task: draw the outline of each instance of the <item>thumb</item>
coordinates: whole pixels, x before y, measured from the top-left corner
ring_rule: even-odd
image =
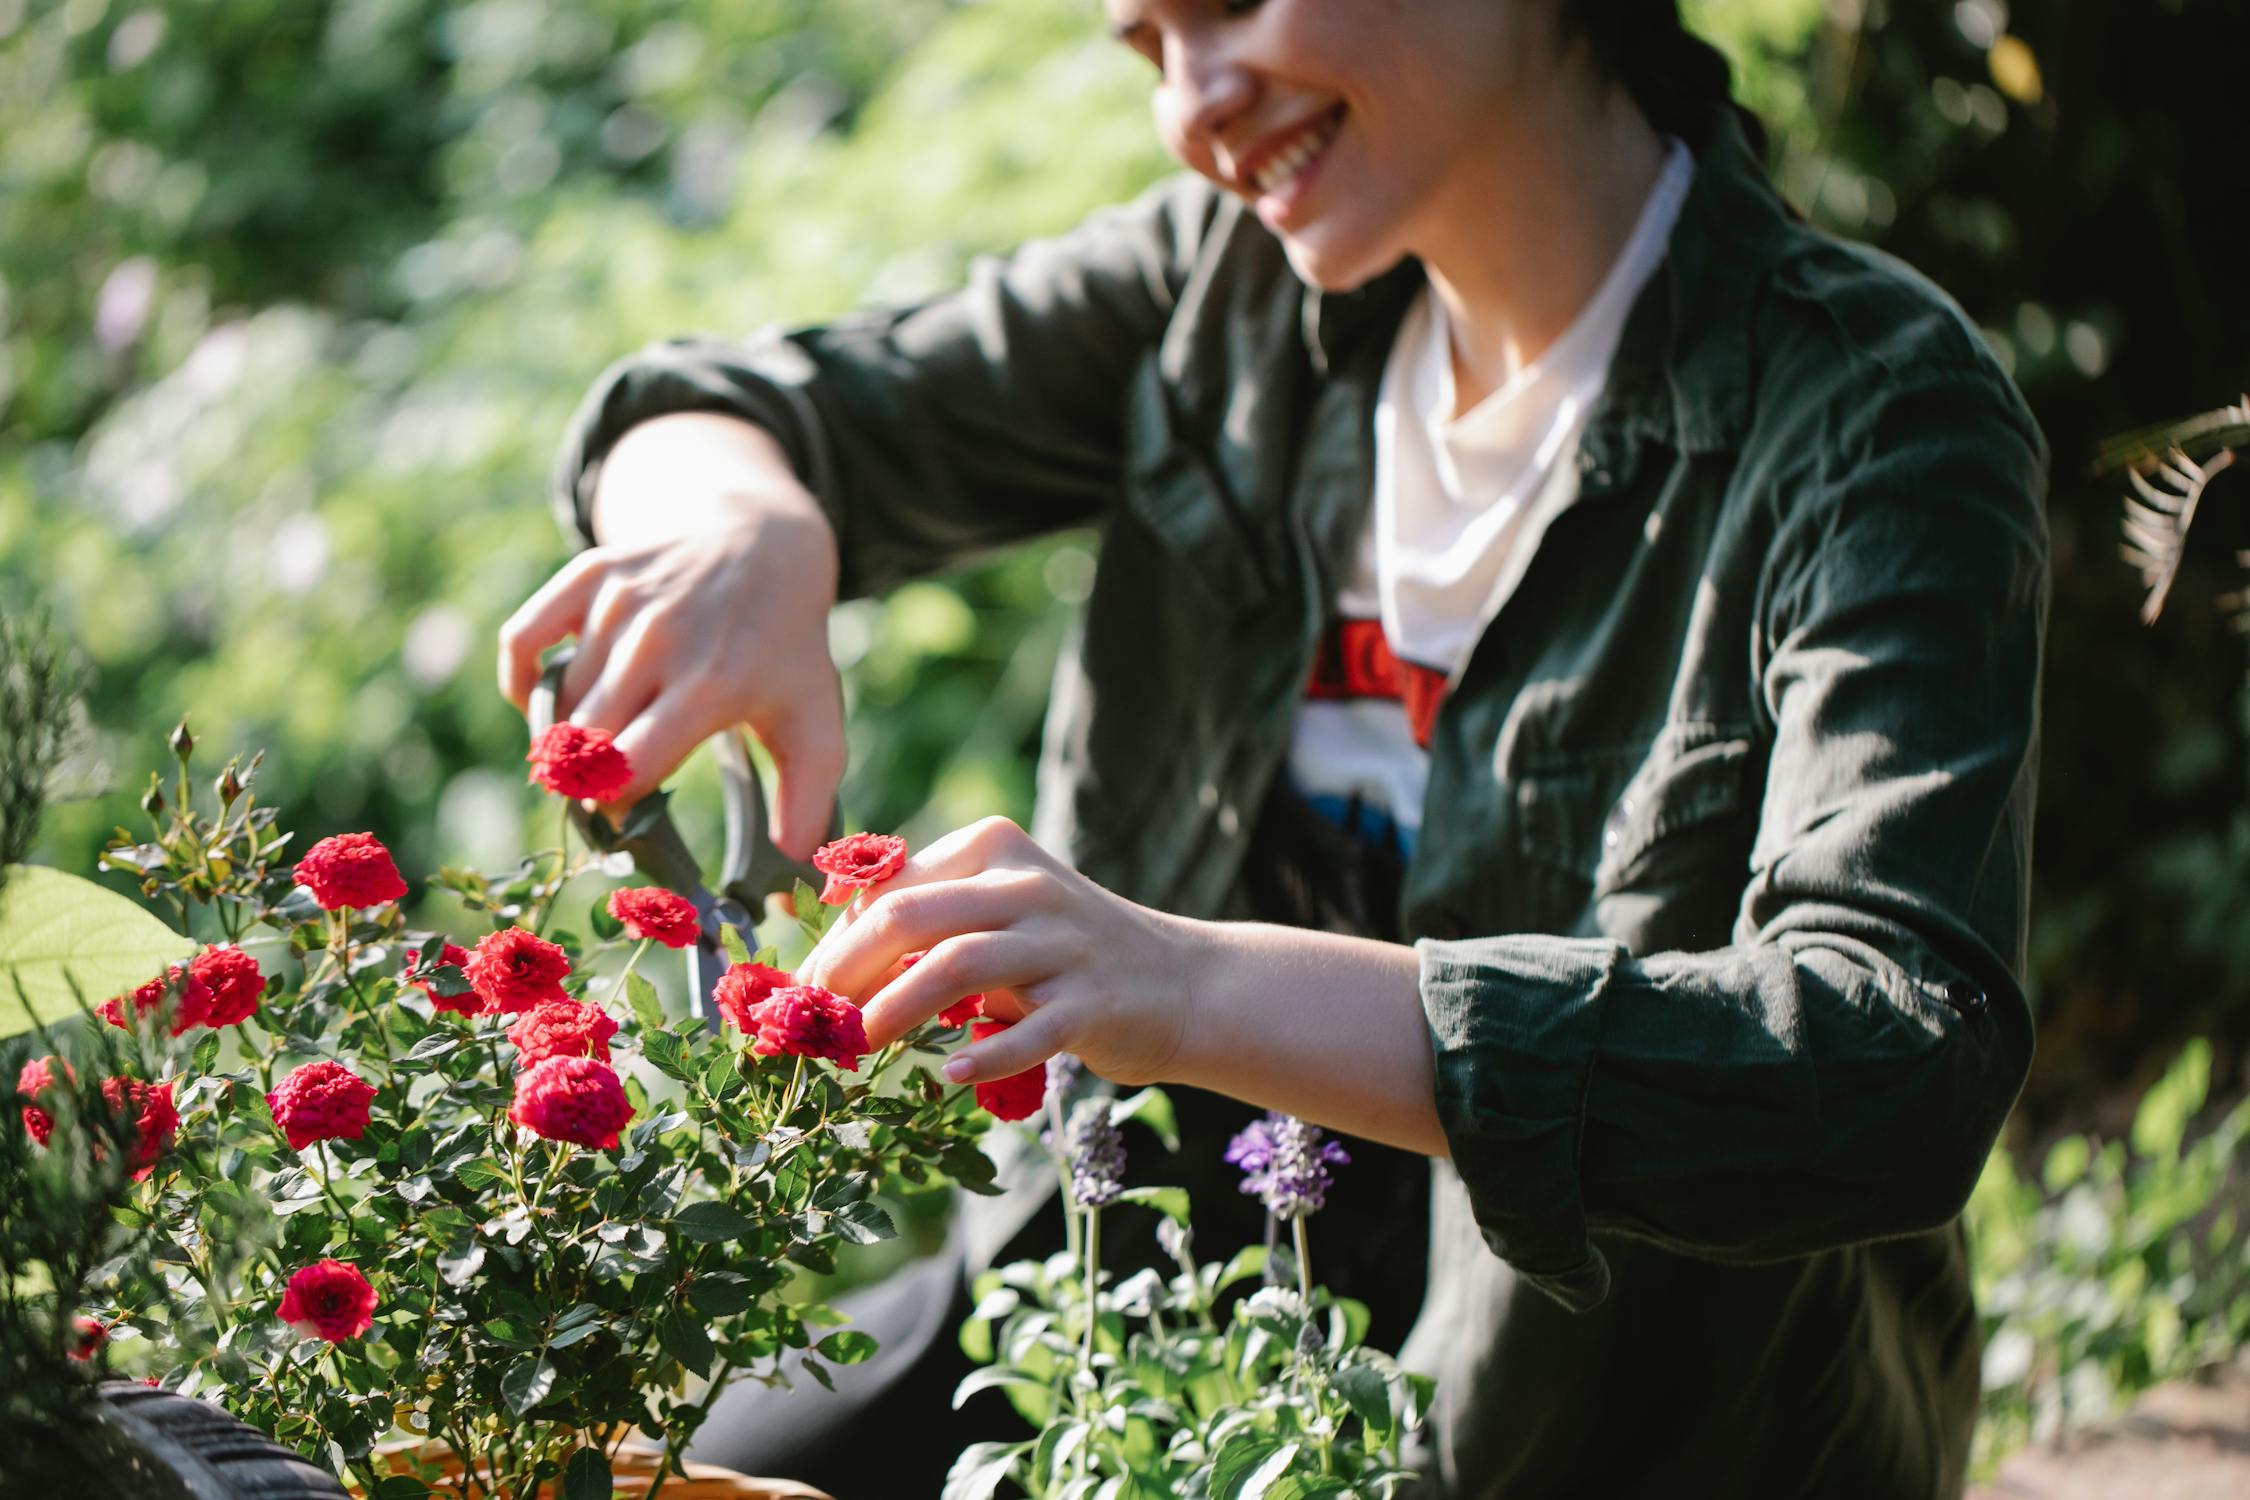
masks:
[[[775,766],[775,783],[771,796],[772,839],[776,847],[793,859],[805,860],[825,841],[847,755],[840,702],[830,696],[821,708],[780,725],[764,741]]]

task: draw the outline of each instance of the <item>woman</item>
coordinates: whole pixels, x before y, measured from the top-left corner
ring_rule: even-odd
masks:
[[[925,849],[807,961],[808,977],[862,1000],[877,1045],[971,990],[1010,993],[1024,1018],[946,1065],[957,1082],[1005,1075],[1067,1048],[1107,1079],[1191,1084],[1433,1158],[1428,1300],[1402,1358],[1441,1383],[1424,1469],[1441,1495],[1956,1495],[1976,1410],[1978,1339],[1957,1216],[2023,1076],[2031,1033],[2020,984],[2045,567],[2042,444],[2018,397],[1955,307],[1900,265],[1798,225],[1768,188],[1714,55],[1680,30],[1672,0],[1108,0],[1112,29],[1154,65],[1157,128],[1190,175],[976,274],[961,294],[746,345],[671,343],[613,368],[586,403],[563,458],[560,497],[594,543],[505,628],[503,686],[521,701],[540,647],[576,631],[573,718],[613,730],[652,782],[722,725],[749,722],[779,762],[777,839],[794,853],[815,842],[843,756],[836,684],[820,646],[829,605],[1046,529],[1099,521],[1104,550],[1080,645],[1056,684],[1036,841],[1005,823],[978,824]],[[1310,811],[1403,858],[1395,903],[1375,883],[1369,937],[1245,921],[1277,834]]]

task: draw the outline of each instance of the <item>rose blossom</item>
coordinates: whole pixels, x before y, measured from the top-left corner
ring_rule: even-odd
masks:
[[[552,724],[532,745],[524,758],[533,765],[528,779],[561,797],[609,802],[632,780],[631,761],[615,746],[610,733],[567,722]]]
[[[63,1078],[75,1079],[67,1063],[51,1055],[46,1057],[27,1061],[21,1068],[16,1085],[16,1092],[27,1100],[33,1100],[56,1083],[56,1069],[60,1069]],[[43,1146],[49,1142],[54,1126],[52,1114],[33,1103],[27,1103],[22,1107],[21,1116],[26,1130],[37,1143]]]
[[[91,1361],[97,1353],[108,1341],[109,1333],[107,1326],[91,1316],[81,1316],[77,1320],[72,1339],[67,1352],[70,1359],[82,1362]]]
[[[131,1118],[134,1140],[130,1161],[133,1181],[145,1180],[173,1139],[180,1119],[172,1098],[172,1083],[168,1081],[155,1085],[127,1077],[115,1076],[103,1079],[100,1092],[113,1119]]]
[[[849,1071],[857,1072],[859,1058],[869,1049],[859,1008],[838,995],[815,985],[790,985],[775,990],[751,1010],[752,1051],[761,1056],[790,1055],[825,1059]]]
[[[616,890],[610,895],[607,908],[610,914],[623,924],[629,936],[637,940],[654,940],[669,948],[678,949],[693,946],[700,933],[700,918],[693,904],[676,893],[661,887],[633,887]]]
[[[333,835],[314,844],[293,868],[296,883],[310,890],[318,904],[327,911],[376,906],[404,897],[408,889],[388,849],[370,832]]]
[[[276,1315],[305,1336],[316,1337],[333,1344],[362,1336],[369,1330],[378,1300],[370,1283],[354,1264],[326,1258],[291,1274]]]
[[[190,974],[207,985],[212,996],[204,1023],[214,1028],[241,1023],[255,1012],[265,989],[265,978],[256,959],[238,947],[227,945],[207,946],[190,964]]]
[[[941,1027],[958,1028],[965,1026],[984,1013],[985,998],[982,993],[964,996],[939,1012],[935,1018]],[[903,971],[912,967],[927,955],[924,950],[905,955],[900,961]]]
[[[177,999],[170,1030],[176,1037],[197,1024],[205,1024],[213,1003],[213,989],[189,968],[173,964],[164,976],[145,982],[127,996],[113,997],[96,1008],[96,1013],[113,1026],[129,1030],[132,1024],[124,1013],[124,1002],[129,999],[136,1017],[160,1006],[176,989]]]
[[[518,1050],[517,1067],[526,1069],[548,1058],[558,1056],[590,1057],[603,1062],[609,1062],[608,1040],[618,1031],[617,1023],[596,1005],[567,1000],[542,1002],[522,1014],[509,1029],[506,1036]]]
[[[755,1009],[777,990],[788,987],[794,982],[792,976],[785,971],[758,963],[740,963],[729,966],[714,986],[714,1002],[728,1022],[741,1032],[752,1033],[756,1030]]]
[[[322,1060],[305,1064],[291,1073],[267,1098],[275,1122],[283,1130],[292,1148],[301,1151],[318,1140],[360,1138],[370,1122],[370,1104],[377,1091],[338,1062]]]
[[[819,899],[824,904],[837,904],[850,900],[853,890],[878,884],[895,876],[903,867],[909,850],[905,839],[899,836],[862,833],[840,838],[821,847],[811,856],[814,867],[828,876]]]
[[[419,967],[419,953],[410,953],[400,975],[401,982],[420,988],[435,1009],[467,1015],[479,1014],[486,1002],[473,988],[454,994],[440,994],[436,988],[439,969],[451,968],[462,973],[462,982],[467,983],[466,968],[471,958],[468,951],[449,941],[444,944],[438,961],[426,970]]]
[[[560,982],[570,971],[569,959],[560,947],[521,927],[510,927],[482,937],[464,967],[469,981],[484,1002],[484,1014],[518,1014],[543,1001],[568,999]]]
[[[977,1083],[973,1086],[977,1103],[996,1118],[1006,1121],[1023,1120],[1038,1112],[1043,1106],[1047,1082],[1046,1068],[1043,1064],[1002,1078]],[[981,1020],[971,1026],[971,1039],[980,1041],[1009,1029],[1013,1022]]]
[[[600,1149],[615,1149],[621,1131],[634,1114],[617,1073],[608,1064],[584,1057],[554,1055],[519,1074],[509,1117],[521,1126],[546,1139]]]

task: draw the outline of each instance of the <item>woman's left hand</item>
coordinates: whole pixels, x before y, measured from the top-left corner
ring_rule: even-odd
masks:
[[[1018,1024],[953,1053],[943,1072],[957,1084],[997,1079],[1034,1067],[1058,1051],[1074,1052],[1100,1077],[1130,1085],[1165,1080],[1179,1055],[1192,1009],[1191,988],[1210,937],[1210,926],[1143,907],[1108,892],[1048,854],[1012,821],[994,816],[959,830],[911,857],[903,870],[857,899],[799,968],[797,976],[861,1004],[869,1046],[881,1048],[968,994],[984,993],[988,1016]],[[899,961],[918,950],[925,955],[902,973]]]

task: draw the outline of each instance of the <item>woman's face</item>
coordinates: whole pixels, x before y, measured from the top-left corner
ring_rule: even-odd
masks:
[[[1159,69],[1153,104],[1158,133],[1175,158],[1246,201],[1281,240],[1298,275],[1318,287],[1341,290],[1366,282],[1420,247],[1522,133],[1523,100],[1537,69],[1557,67],[1553,6],[1537,0],[1105,0],[1113,33]]]

